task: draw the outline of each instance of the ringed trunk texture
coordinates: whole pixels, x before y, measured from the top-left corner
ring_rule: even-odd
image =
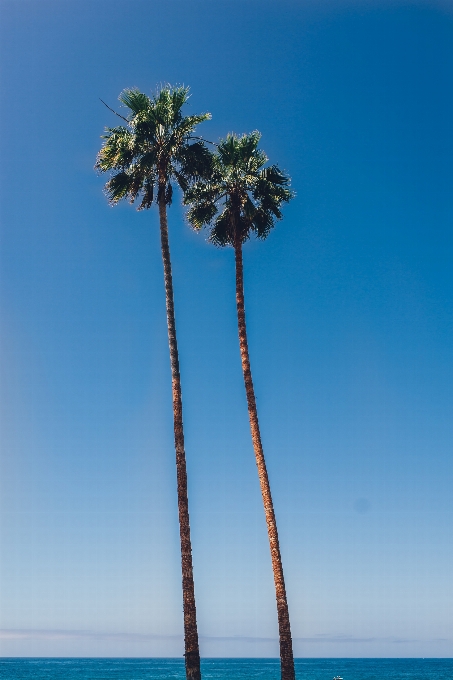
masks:
[[[258,418],[255,396],[250,365],[246,328],[243,282],[242,244],[238,238],[235,245],[236,281],[236,297],[240,351],[248,408],[252,440],[256,461],[264,508],[270,547],[276,595],[279,630],[281,669],[281,680],[295,680],[295,673],[289,615],[281,556],[276,522],[271,493],[261,439]]]
[[[200,658],[197,627],[191,544],[188,501],[186,462],[185,454],[182,411],[182,401],[178,353],[176,335],[172,277],[168,235],[168,226],[165,200],[162,196],[159,200],[159,208],[161,243],[164,272],[167,317],[172,383],[175,449],[176,453],[177,488],[181,549],[183,603],[185,646],[185,664],[187,680],[201,680]]]

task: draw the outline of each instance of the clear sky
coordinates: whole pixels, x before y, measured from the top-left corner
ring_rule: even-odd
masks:
[[[1,0],[1,216],[1,337],[2,341],[0,651],[3,655],[181,656],[183,652],[180,571],[170,377],[157,211],[138,213],[129,205],[109,208],[93,166],[104,126],[119,122],[98,99],[115,106],[121,89],[136,86],[150,94],[159,82],[190,85],[192,93],[187,112],[211,111],[213,120],[198,129],[209,139],[260,129],[264,151],[291,175],[296,197],[267,241],[245,246],[245,289],[251,357],[263,437],[279,527],[296,656],[453,656],[453,474],[452,453],[453,429],[453,11],[450,3],[196,0]],[[178,336],[181,362],[196,593],[202,656],[278,656],[277,623],[269,550],[250,436],[238,350],[232,250],[217,250],[187,227],[178,198],[169,212]]]

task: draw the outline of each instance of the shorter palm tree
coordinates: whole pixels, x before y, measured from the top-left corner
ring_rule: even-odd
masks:
[[[277,219],[283,218],[280,209],[282,203],[289,201],[293,194],[289,187],[289,178],[275,165],[264,167],[268,159],[258,146],[261,135],[257,132],[242,136],[230,135],[219,144],[217,153],[212,156],[212,173],[210,179],[198,181],[185,192],[184,203],[190,207],[187,214],[188,220],[194,229],[199,230],[205,226],[210,226],[209,241],[218,246],[233,246],[235,253],[236,275],[236,297],[240,351],[252,438],[261,489],[270,546],[276,594],[280,644],[281,672],[282,680],[295,680],[295,673],[288,606],[275,515],[260,433],[256,402],[250,365],[246,328],[243,281],[242,246],[254,234],[264,241]]]

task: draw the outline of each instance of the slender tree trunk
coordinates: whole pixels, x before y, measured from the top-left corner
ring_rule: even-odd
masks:
[[[263,501],[269,539],[276,594],[280,644],[281,674],[282,680],[295,680],[295,673],[289,615],[280,550],[275,516],[264,455],[261,440],[255,396],[250,365],[246,328],[243,282],[242,242],[236,238],[235,247],[236,279],[236,296],[240,352],[246,392],[251,432]]]
[[[190,531],[188,504],[186,461],[185,455],[182,410],[182,402],[179,363],[176,335],[172,277],[168,233],[168,227],[165,200],[162,193],[159,199],[159,210],[162,254],[163,259],[170,358],[171,367],[174,423],[174,434],[176,455],[178,504],[181,548],[184,623],[185,643],[185,663],[187,680],[201,680],[200,661],[197,626]]]

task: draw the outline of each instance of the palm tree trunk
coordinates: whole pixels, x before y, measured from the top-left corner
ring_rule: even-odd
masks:
[[[184,444],[181,389],[178,353],[176,335],[172,277],[168,233],[168,228],[165,199],[162,192],[159,202],[159,208],[161,243],[164,272],[168,332],[172,381],[173,408],[174,420],[174,434],[176,455],[178,504],[181,548],[183,602],[185,643],[185,663],[187,680],[201,680],[200,661],[197,626],[190,530],[188,503],[186,462]]]
[[[276,594],[279,630],[281,667],[281,680],[295,680],[295,673],[289,615],[277,528],[265,460],[261,440],[255,396],[251,373],[246,330],[245,308],[244,303],[242,245],[238,237],[235,243],[236,282],[236,297],[240,351],[248,408],[251,432],[262,496],[268,532]]]

